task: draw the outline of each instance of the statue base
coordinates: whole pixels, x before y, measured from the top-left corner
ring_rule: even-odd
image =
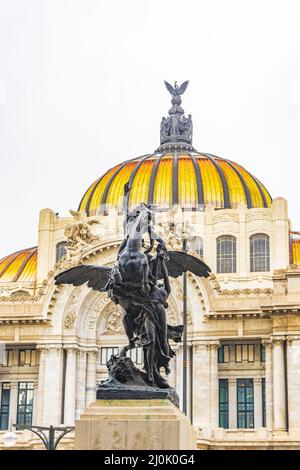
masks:
[[[96,395],[97,400],[127,400],[160,399],[167,399],[176,406],[179,407],[179,398],[175,390],[171,387],[162,389],[162,388],[138,385],[133,385],[121,384],[116,381],[113,382],[110,380],[107,385],[105,383],[99,386],[97,390]]]
[[[167,399],[153,399],[129,400],[123,399],[106,400],[102,399],[90,404],[75,425],[75,450],[191,450],[196,449],[196,433],[187,417]]]

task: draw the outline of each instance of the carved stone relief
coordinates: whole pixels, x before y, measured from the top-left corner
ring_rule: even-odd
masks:
[[[67,330],[68,329],[72,328],[77,317],[77,315],[75,311],[71,311],[67,313],[64,320],[64,326]]]

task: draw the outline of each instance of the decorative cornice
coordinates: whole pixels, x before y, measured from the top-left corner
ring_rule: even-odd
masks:
[[[4,304],[8,303],[19,304],[31,304],[39,302],[44,295],[45,291],[45,290],[44,286],[38,289],[37,293],[32,294],[28,291],[22,288],[18,289],[17,291],[15,290],[11,292],[6,291],[6,295],[4,295],[0,296],[0,303]]]
[[[93,349],[91,348],[87,348],[86,350],[87,354],[93,356],[93,355],[97,355],[99,351],[98,348]]]
[[[61,344],[37,344],[36,349],[42,351],[47,352],[54,351],[52,352],[57,351],[62,352],[63,348],[63,345]]]
[[[247,288],[241,289],[235,289],[231,290],[227,289],[221,289],[221,286],[217,280],[216,275],[212,273],[208,279],[210,282],[211,280],[212,288],[219,294],[217,295],[228,296],[235,296],[233,297],[242,296],[246,296],[253,295],[257,296],[260,295],[269,296],[273,293],[273,289],[269,288],[257,288],[251,289]]]
[[[64,344],[63,347],[64,351],[65,349],[69,354],[69,352],[73,353],[77,353],[75,352],[79,351],[79,346],[76,344]]]
[[[252,312],[246,311],[242,311],[232,312],[232,310],[229,311],[231,312],[222,311],[220,312],[216,311],[205,315],[205,320],[237,320],[245,318],[247,319],[254,318],[258,319],[259,318],[270,318],[270,315],[265,312],[257,311],[257,310]]]
[[[218,340],[198,340],[192,342],[193,351],[196,352],[200,352],[204,350],[208,350],[206,351],[212,350],[216,350],[218,349],[220,345],[220,341]]]
[[[30,317],[25,319],[20,317],[21,318],[1,318],[0,321],[0,325],[9,325],[7,324],[16,325],[38,325],[42,324],[46,326],[47,326],[51,323],[50,322],[49,318],[44,318],[40,317],[38,318],[34,318]]]

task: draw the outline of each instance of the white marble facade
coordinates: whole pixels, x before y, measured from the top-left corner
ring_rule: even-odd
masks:
[[[237,209],[215,211],[209,204],[203,212],[186,214],[173,211],[172,218],[178,221],[184,216],[192,227],[194,235],[202,237],[204,258],[214,274],[207,281],[188,274],[188,414],[197,430],[199,448],[300,448],[300,268],[289,263],[289,224],[286,200],[277,198],[269,209],[248,209],[242,205]],[[30,293],[29,299],[15,300],[8,298],[0,300],[0,341],[14,351],[10,366],[0,366],[0,382],[10,384],[9,423],[17,420],[18,383],[33,382],[33,411],[32,422],[39,425],[64,424],[71,425],[95,398],[97,385],[108,376],[102,358],[108,348],[116,348],[125,343],[121,314],[117,307],[108,300],[106,294],[91,291],[86,287],[54,286],[54,274],[71,265],[77,258],[60,260],[55,266],[55,252],[57,243],[64,240],[64,229],[68,223],[77,223],[75,218],[59,218],[48,208],[40,213],[37,285],[9,285],[3,286],[9,294],[19,289]],[[113,211],[108,215],[93,217],[97,222],[92,229],[97,238],[80,251],[80,261],[89,264],[109,264],[114,261],[122,235],[122,216]],[[237,273],[216,275],[216,238],[224,233],[237,237]],[[256,233],[264,233],[270,236],[270,271],[261,273],[250,272],[249,257],[249,237]],[[168,318],[173,325],[182,321],[182,284],[180,279],[172,280],[172,293],[169,301]],[[244,385],[248,379],[254,409],[249,411],[247,427],[238,427],[238,404],[242,407],[241,398]],[[182,397],[182,346],[176,346],[177,354],[169,380]],[[39,365],[19,366],[19,349],[37,349],[39,356]],[[227,427],[220,427],[220,379],[227,389]],[[156,222],[163,225],[167,219],[166,213],[158,214]],[[220,347],[226,357],[222,362]],[[240,397],[236,390],[241,383]],[[169,245],[174,246],[171,236]]]

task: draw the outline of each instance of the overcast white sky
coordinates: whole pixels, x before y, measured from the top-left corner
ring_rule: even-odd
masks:
[[[154,150],[159,145],[159,126],[161,118],[169,108],[170,98],[163,85],[163,80],[191,81],[182,103],[186,113],[192,113],[194,124],[194,145],[198,150],[226,157],[243,165],[264,183],[273,197],[282,196],[287,198],[294,229],[300,229],[299,194],[300,170],[300,2],[291,0],[148,0],[0,0],[0,204],[1,216],[0,256],[37,244],[38,212],[47,206],[65,216],[69,209],[76,209],[83,193],[91,183],[110,167],[119,162]]]

